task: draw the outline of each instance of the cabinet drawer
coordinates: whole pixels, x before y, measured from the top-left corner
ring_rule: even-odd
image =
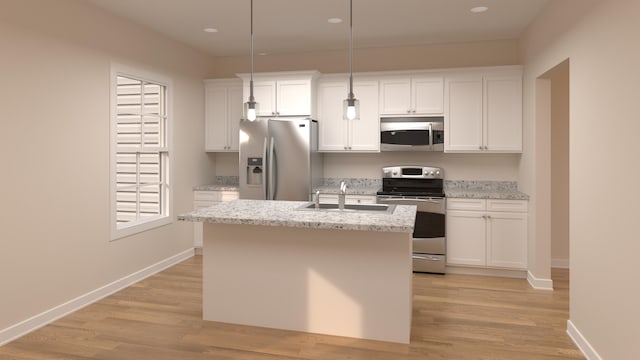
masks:
[[[194,191],[194,201],[220,201],[220,192],[218,191]]]
[[[376,196],[364,195],[347,195],[345,198],[345,203],[354,204],[375,204],[377,200]]]
[[[216,204],[220,202],[204,201],[194,201],[193,206],[194,209],[199,209],[209,207],[215,204]]]
[[[239,192],[233,191],[221,191],[220,194],[220,201],[224,202],[238,199],[239,197]]]
[[[520,200],[503,200],[492,199],[487,200],[486,211],[512,212],[528,212],[528,201]]]
[[[484,211],[486,208],[486,200],[482,199],[462,198],[447,198],[447,210],[459,210],[480,211]]]
[[[350,204],[376,204],[376,195],[346,195],[345,199],[345,203]],[[320,203],[338,203],[338,194],[320,194]]]

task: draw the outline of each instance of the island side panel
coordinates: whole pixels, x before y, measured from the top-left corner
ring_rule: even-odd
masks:
[[[394,342],[409,343],[412,305],[411,233],[327,230],[264,226],[219,224],[205,223],[203,257],[203,316],[205,320]]]

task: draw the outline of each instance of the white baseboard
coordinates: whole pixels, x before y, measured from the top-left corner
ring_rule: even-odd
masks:
[[[4,329],[0,329],[0,346],[16,339],[84,307],[146,278],[187,259],[194,255],[194,248],[184,251],[159,262],[85,294],[34,316],[30,318]]]
[[[532,288],[539,290],[548,290],[552,291],[553,289],[553,280],[551,279],[542,279],[536,278],[529,270],[527,273],[527,280]]]
[[[551,261],[551,266],[552,268],[556,268],[569,269],[570,267],[570,261],[568,258],[564,259],[556,258],[552,258]]]
[[[195,254],[196,255],[202,255],[203,253],[203,249],[200,245],[200,247],[196,247],[194,248]]]
[[[495,268],[475,267],[469,266],[465,266],[447,265],[445,272],[448,274],[475,275],[500,277],[515,278],[526,279],[526,270],[499,269]]]
[[[567,333],[572,340],[585,356],[589,360],[602,360],[602,358],[595,350],[590,344],[587,340],[575,326],[570,319],[567,322]]]

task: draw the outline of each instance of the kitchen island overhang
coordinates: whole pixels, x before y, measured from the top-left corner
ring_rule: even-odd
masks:
[[[180,216],[179,220],[204,222],[203,271],[203,319],[213,321],[394,342],[409,343],[412,303],[412,234],[415,218],[415,206],[398,206],[392,214],[378,214],[351,212],[296,211],[302,202],[249,200],[237,200],[202,209]]]

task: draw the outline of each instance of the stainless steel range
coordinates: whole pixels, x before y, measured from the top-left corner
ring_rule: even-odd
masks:
[[[413,271],[444,274],[446,262],[445,211],[445,197],[443,187],[443,169],[435,167],[415,166],[392,166],[383,168],[383,189],[377,193],[378,203],[393,204],[417,205],[417,213],[413,237]]]

